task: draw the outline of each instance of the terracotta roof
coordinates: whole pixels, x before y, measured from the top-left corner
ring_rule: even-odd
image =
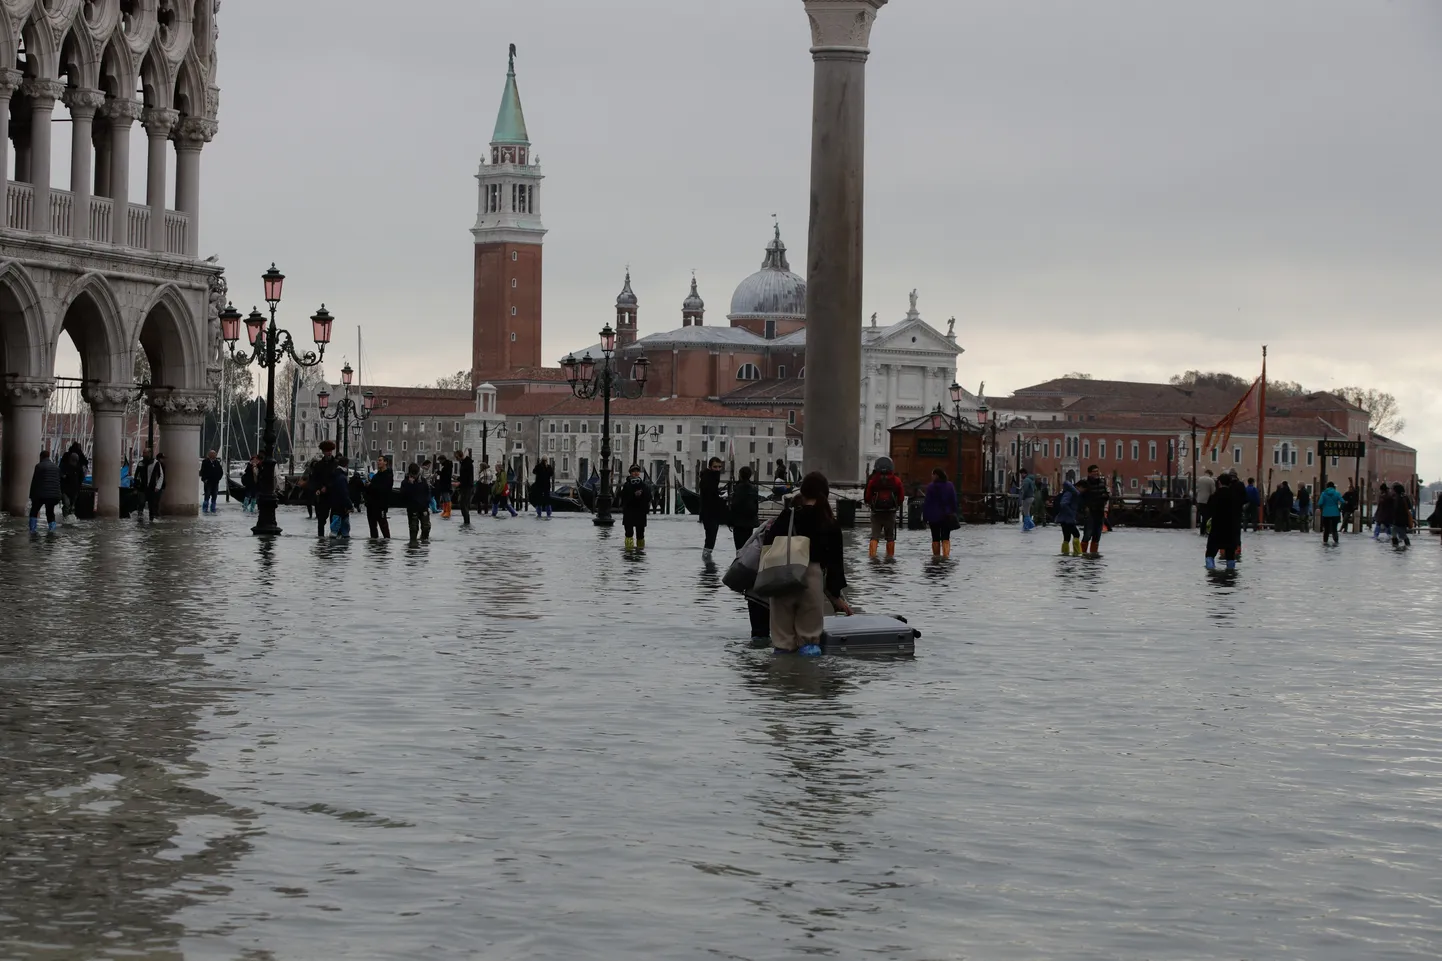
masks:
[[[704,416],[722,418],[769,419],[785,416],[772,410],[751,408],[739,409],[726,407],[716,402],[697,398],[666,398],[645,397],[636,399],[614,398],[611,403],[612,417],[626,417]],[[572,396],[558,397],[552,394],[532,394],[501,402],[499,413],[502,417],[535,416],[601,417],[602,413],[602,402],[600,398],[585,400]]]
[[[404,416],[435,416],[461,418],[474,411],[476,402],[473,394],[468,390],[383,386],[369,385],[366,389],[374,391],[376,398],[375,415]]]
[[[772,379],[750,382],[728,393],[721,398],[722,404],[745,403],[761,403],[773,401],[795,405],[803,403],[805,382],[802,378],[786,378],[784,379]]]
[[[520,382],[565,382],[564,371],[559,367],[522,367],[501,371],[481,372],[478,376],[481,383],[488,381],[496,385]]]

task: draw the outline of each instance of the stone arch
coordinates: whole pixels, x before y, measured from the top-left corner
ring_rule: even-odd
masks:
[[[150,365],[154,383],[180,389],[202,389],[207,386],[204,365],[204,354],[197,333],[198,326],[192,312],[176,285],[168,284],[157,291],[141,313],[132,347],[144,350]]]
[[[14,375],[24,377],[48,377],[51,373],[46,325],[38,291],[24,267],[13,261],[0,264],[0,366],[0,375]]]
[[[89,34],[78,26],[74,26],[67,32],[60,46],[57,64],[57,79],[68,80],[70,86],[86,89],[94,89],[98,80],[100,58],[93,41]]]
[[[54,43],[54,36],[44,21],[43,12],[36,10],[28,17],[21,31],[26,53],[25,76],[33,78],[55,79],[58,75],[57,65],[59,52]]]
[[[132,376],[130,356],[125,349],[126,342],[120,305],[111,285],[102,275],[92,272],[81,277],[70,290],[56,330],[50,339],[52,354],[62,332],[70,336],[82,360],[82,376],[85,380],[106,383],[129,383]]]
[[[175,78],[173,107],[179,111],[181,118],[204,116],[206,105],[206,86],[204,80],[204,69],[198,58],[196,50],[192,46],[178,67]]]
[[[109,96],[124,99],[132,99],[138,83],[133,54],[117,33],[107,44],[101,58],[101,66],[97,85]]]
[[[15,21],[4,8],[0,8],[0,64],[11,66],[15,65],[18,55],[18,46],[20,35]]]
[[[145,107],[150,108],[165,107],[172,103],[174,96],[175,79],[169,63],[166,60],[158,43],[151,47],[141,62],[139,74],[139,91]]]

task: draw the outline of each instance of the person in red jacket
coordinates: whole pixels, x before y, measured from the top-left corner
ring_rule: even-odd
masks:
[[[887,557],[895,557],[895,548],[897,516],[904,499],[904,489],[900,478],[895,474],[892,459],[882,456],[875,461],[874,470],[865,489],[864,499],[871,511],[871,536],[868,555],[875,557],[878,552],[879,541],[885,539]]]

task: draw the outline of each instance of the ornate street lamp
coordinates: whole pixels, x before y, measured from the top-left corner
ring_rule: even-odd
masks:
[[[963,462],[962,455],[962,443],[963,439],[961,409],[961,402],[964,396],[964,390],[958,382],[954,381],[949,389],[950,396],[953,402],[957,445],[956,460],[956,482],[959,490],[962,483]]]
[[[578,362],[572,354],[562,364],[574,395],[582,399],[591,399],[600,396],[603,400],[601,489],[598,496],[594,524],[599,527],[613,527],[611,474],[612,466],[610,407],[612,397],[636,398],[643,395],[650,361],[644,356],[638,358],[631,367],[630,386],[625,383],[616,369],[614,353],[616,342],[616,332],[607,324],[600,333],[603,357],[598,369],[597,361],[587,352]]]
[[[276,313],[281,298],[284,276],[274,264],[262,275],[264,294],[270,310],[269,324],[256,309],[245,319],[250,351],[237,352],[235,346],[239,338],[240,312],[230,303],[220,315],[223,337],[227,342],[232,360],[244,366],[259,364],[267,370],[266,416],[262,444],[263,459],[257,501],[258,521],[252,529],[254,535],[279,535],[282,531],[276,522],[275,459],[276,429],[274,411],[275,367],[288,357],[301,367],[314,367],[321,363],[325,348],[330,340],[333,318],[323,305],[312,318],[313,336],[320,352],[296,353],[291,333],[277,328]]]
[[[497,422],[495,423],[482,423],[479,429],[482,443],[482,463],[488,463],[487,440],[488,436],[496,436],[499,440],[503,440],[509,435],[505,422]]]
[[[317,394],[321,419],[333,421],[340,420],[340,432],[342,436],[342,456],[349,458],[349,430],[352,417],[358,425],[370,418],[376,402],[374,391],[365,390],[360,407],[350,396],[354,373],[347,362],[342,370],[343,395],[341,400],[333,410],[329,404],[330,393],[323,388]]]
[[[647,429],[640,424],[636,424],[633,433],[633,451],[632,464],[639,464],[639,442],[644,435],[654,442],[658,442],[664,429],[656,424]]]

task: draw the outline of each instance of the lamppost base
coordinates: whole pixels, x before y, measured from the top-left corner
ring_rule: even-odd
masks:
[[[609,495],[603,494],[598,497],[596,514],[592,521],[595,527],[609,528],[614,526],[615,522],[611,509],[611,499]]]
[[[253,535],[260,536],[277,536],[283,533],[277,522],[276,511],[277,502],[274,495],[263,495],[258,498],[257,505],[257,523],[252,528]]]

